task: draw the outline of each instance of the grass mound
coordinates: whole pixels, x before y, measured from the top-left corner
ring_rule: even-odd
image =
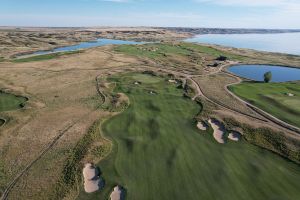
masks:
[[[115,92],[125,93],[130,98],[130,106],[123,112],[107,121],[103,125],[103,131],[113,142],[113,152],[104,160],[98,164],[106,183],[104,190],[91,194],[86,194],[83,190],[77,199],[108,199],[113,187],[120,183],[126,189],[127,199],[230,199],[296,199],[300,194],[298,187],[300,175],[299,166],[284,159],[268,151],[242,141],[238,143],[229,142],[225,145],[218,144],[213,138],[211,128],[204,134],[197,129],[194,118],[201,108],[197,103],[183,97],[183,91],[172,84],[168,84],[164,79],[153,76],[148,77],[139,85],[132,84],[136,79],[136,73],[113,77],[109,80],[116,82]],[[156,91],[156,96],[148,93],[149,89]]]
[[[285,83],[244,83],[237,85],[231,86],[230,89],[232,91],[240,97],[246,100],[252,104],[262,109],[280,119],[296,126],[300,127],[300,82],[289,82]],[[292,94],[295,96],[290,96],[287,94]]]

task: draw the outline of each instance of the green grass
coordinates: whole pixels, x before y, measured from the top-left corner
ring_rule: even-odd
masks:
[[[242,56],[237,55],[218,50],[214,48],[200,45],[199,44],[185,43],[184,44],[183,42],[178,45],[174,45],[166,43],[138,45],[122,45],[115,48],[116,51],[128,54],[134,56],[146,57],[152,59],[163,58],[167,55],[177,55],[186,56],[190,55],[194,53],[199,53],[204,54],[215,57],[217,58],[218,56],[223,55],[229,58],[229,59],[240,60],[244,59],[244,57]],[[156,51],[151,51],[151,50],[155,50]]]
[[[153,43],[155,44],[135,45],[123,45],[116,47],[116,51],[129,54],[129,55],[136,56],[147,57],[153,59],[158,58],[162,58],[166,56],[163,56],[167,54],[171,54],[188,55],[190,52],[188,50],[175,46],[168,44],[158,44]],[[154,50],[156,51],[151,51],[151,49]]]
[[[70,55],[74,54],[81,53],[81,51],[69,51],[67,52],[62,52],[47,54],[43,55],[31,56],[26,58],[14,59],[13,58],[12,62],[19,63],[28,62],[41,61],[48,60],[60,57],[64,55]]]
[[[0,112],[14,110],[24,107],[24,105],[27,100],[27,98],[19,96],[13,95],[14,94],[5,93],[0,91]]]
[[[290,82],[286,83],[244,83],[237,85],[231,86],[229,89],[239,96],[254,105],[262,109],[280,119],[284,121],[294,125],[300,127],[300,82]],[[286,95],[286,93],[291,93],[296,95],[292,97]]]
[[[211,129],[205,133],[196,129],[194,117],[201,110],[200,106],[182,95],[183,91],[168,83],[164,79],[152,76],[147,77],[141,85],[132,85],[135,80],[141,81],[139,74],[127,74],[120,77],[111,77],[111,81],[117,82],[115,92],[122,92],[129,96],[131,104],[124,112],[105,122],[102,127],[106,137],[110,138],[113,142],[113,151],[110,156],[98,164],[106,183],[105,188],[97,193],[87,194],[81,190],[78,199],[108,199],[112,188],[117,184],[121,184],[127,190],[127,200],[194,199],[203,199],[207,200],[214,199],[236,199],[240,200],[247,199],[281,199],[290,200],[299,198],[300,194],[299,186],[300,174],[299,165],[294,164],[271,152],[260,148],[243,141],[237,143],[229,142],[224,145],[219,144],[213,139]],[[149,90],[157,91],[156,95],[149,94]]]

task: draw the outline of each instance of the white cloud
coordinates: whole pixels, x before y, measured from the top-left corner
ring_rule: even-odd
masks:
[[[194,0],[194,1],[202,3],[211,3],[219,5],[230,6],[241,6],[250,7],[248,6],[257,7],[278,7],[283,6],[300,5],[300,1],[298,0]]]

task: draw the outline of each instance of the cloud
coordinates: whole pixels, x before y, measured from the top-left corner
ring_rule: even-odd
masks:
[[[194,1],[202,3],[210,3],[218,5],[229,6],[236,6],[255,7],[280,7],[285,6],[300,5],[300,1],[298,0],[194,0]]]

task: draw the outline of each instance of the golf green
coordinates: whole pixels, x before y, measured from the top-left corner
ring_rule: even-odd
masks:
[[[296,126],[300,127],[300,82],[288,82],[284,83],[244,83],[237,85],[231,86],[229,89],[237,95],[242,98],[254,105],[266,111],[271,114],[280,119]]]
[[[14,94],[5,93],[0,91],[0,112],[7,111],[15,110],[23,107],[23,105],[27,100],[27,98],[19,96],[13,95]]]
[[[144,82],[140,77],[136,80],[137,74],[125,74],[110,78],[110,81],[117,82],[115,92],[124,92],[130,99],[130,106],[122,113],[106,121],[102,127],[105,136],[113,141],[113,152],[104,160],[98,163],[105,181],[105,187],[99,192],[88,194],[81,190],[78,199],[108,199],[113,187],[118,183],[126,189],[126,199],[131,200],[164,200],[203,199],[207,200],[214,199],[236,199],[240,200],[247,199],[277,199],[294,200],[300,197],[299,183],[300,177],[300,167],[271,152],[249,144],[244,141],[236,142],[229,141],[223,145],[216,142],[213,138],[211,129],[205,132],[198,130],[193,118],[201,110],[201,106],[182,96],[182,90],[176,88],[175,84],[169,83],[162,78],[148,75]],[[141,85],[133,85],[134,81],[141,81]],[[155,91],[154,95],[148,91]]]

